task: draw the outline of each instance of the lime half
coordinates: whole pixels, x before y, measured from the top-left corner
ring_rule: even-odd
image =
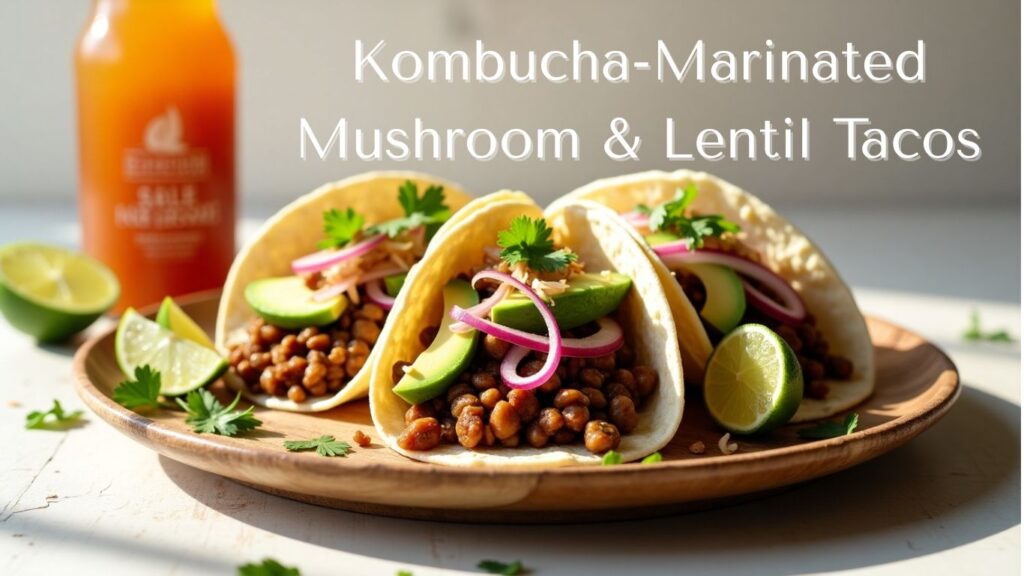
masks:
[[[791,348],[773,331],[761,324],[746,324],[738,327],[723,338],[710,357],[706,371],[704,387],[704,400],[711,417],[727,431],[738,434],[754,434],[767,432],[789,421],[799,408],[803,395],[803,376],[797,359]]]
[[[160,326],[169,330],[179,336],[213,350],[214,345],[205,331],[175,303],[170,296],[164,298],[156,317],[156,321]]]
[[[183,394],[212,382],[226,370],[228,364],[214,351],[173,333],[129,308],[122,316],[115,336],[115,352],[118,365],[125,374],[131,376],[137,366],[147,365],[161,373],[161,394],[170,396]]]
[[[53,246],[25,243],[0,247],[0,310],[14,328],[43,341],[62,340],[84,329],[115,304],[120,294],[120,286],[115,275],[102,264],[86,256]]]

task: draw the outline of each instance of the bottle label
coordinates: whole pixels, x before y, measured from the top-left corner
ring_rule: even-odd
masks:
[[[184,138],[183,124],[179,110],[174,106],[169,106],[165,112],[148,121],[143,136],[143,147],[124,150],[122,170],[125,182],[135,189],[134,198],[128,202],[119,203],[115,206],[114,221],[117,228],[137,231],[133,240],[148,258],[167,260],[186,260],[194,257],[204,241],[204,234],[198,229],[220,226],[222,218],[221,204],[215,197],[204,198],[202,190],[211,173],[210,155],[206,149],[189,147]]]

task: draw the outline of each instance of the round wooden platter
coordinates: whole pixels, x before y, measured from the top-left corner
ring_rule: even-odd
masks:
[[[682,427],[672,442],[661,451],[665,461],[652,465],[630,464],[607,467],[574,467],[529,471],[448,468],[411,461],[389,450],[377,438],[365,399],[321,414],[297,414],[256,408],[263,427],[238,439],[192,432],[180,411],[164,410],[152,415],[139,415],[111,401],[112,390],[124,377],[115,362],[113,329],[86,343],[75,356],[74,369],[78,392],[90,409],[124,434],[167,457],[276,495],[325,506],[396,517],[452,521],[528,523],[632,518],[705,508],[752,497],[842,470],[899,447],[931,426],[948,411],[961,391],[956,367],[943,352],[916,334],[879,319],[867,319],[876,353],[877,383],[875,394],[857,409],[861,422],[853,435],[811,442],[798,438],[795,426],[787,426],[764,438],[738,438],[738,452],[725,456],[717,448],[722,432],[710,421],[699,399],[687,401]],[[312,453],[290,453],[281,446],[284,439],[307,439],[327,433],[356,447],[348,457],[325,458]],[[212,328],[218,301],[216,294],[185,301],[183,308],[206,329]],[[351,437],[358,429],[374,439],[369,448],[358,448]],[[221,382],[211,388],[225,403],[232,397]],[[705,455],[692,455],[688,448],[699,439],[706,447]]]

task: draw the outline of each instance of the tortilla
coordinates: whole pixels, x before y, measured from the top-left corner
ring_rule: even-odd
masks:
[[[290,264],[293,260],[317,250],[317,242],[323,238],[323,213],[332,208],[345,209],[350,207],[365,218],[365,224],[369,225],[404,216],[404,212],[397,199],[398,188],[409,179],[422,190],[429,185],[443,185],[447,204],[454,211],[450,221],[466,217],[461,209],[470,202],[470,197],[457,185],[426,174],[411,172],[369,172],[324,185],[290,203],[265,222],[253,240],[236,256],[225,282],[216,323],[215,344],[220,354],[228,355],[228,345],[243,337],[245,327],[256,315],[244,298],[245,287],[254,280],[293,274]],[[323,411],[366,395],[369,387],[369,368],[373,355],[380,347],[375,345],[363,369],[334,395],[309,399],[298,404],[286,398],[253,393],[237,378],[228,373],[224,379],[231,387],[242,392],[253,403],[269,408],[301,412]]]
[[[405,427],[404,414],[410,405],[393,393],[392,366],[398,361],[412,361],[424,348],[418,337],[423,328],[440,324],[443,313],[441,288],[447,281],[483,263],[485,247],[496,246],[497,231],[507,228],[515,216],[541,217],[542,211],[526,194],[505,192],[462,220],[446,224],[428,250],[420,266],[408,277],[380,339],[384,344],[374,361],[371,378],[370,409],[378,434],[394,450],[416,460],[452,466],[473,467],[532,468],[601,463],[601,456],[589,453],[583,445],[553,446],[538,449],[528,446],[467,449],[460,445],[443,444],[429,451],[407,451],[398,446],[397,439]],[[640,423],[632,433],[623,436],[618,450],[626,461],[639,459],[662,448],[671,440],[680,424],[684,406],[682,365],[677,344],[676,331],[660,281],[643,252],[615,221],[612,211],[591,202],[565,204],[545,214],[557,243],[575,250],[590,272],[612,270],[631,276],[634,287],[618,309],[618,319],[639,360],[659,372],[659,388],[640,412]]]
[[[618,214],[634,210],[639,203],[653,206],[672,198],[678,189],[693,183],[700,192],[691,205],[695,212],[707,214],[716,213],[740,224],[742,230],[738,237],[742,243],[761,253],[768,267],[791,283],[800,296],[833,350],[851,360],[855,366],[851,380],[831,382],[829,395],[823,400],[805,398],[791,422],[800,422],[828,417],[853,407],[870,396],[874,388],[874,366],[873,349],[865,321],[848,287],[819,248],[799,230],[761,200],[733,185],[707,173],[680,170],[672,173],[654,171],[598,180],[572,192],[553,204],[551,208],[585,199],[605,204]],[[632,227],[620,218],[620,222],[643,248],[659,274],[678,328],[686,373],[690,383],[700,383],[712,347],[696,311],[669,270]]]

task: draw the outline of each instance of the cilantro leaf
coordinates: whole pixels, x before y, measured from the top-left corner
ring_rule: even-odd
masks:
[[[238,567],[237,572],[238,576],[301,576],[301,572],[296,567],[286,567],[276,560],[269,558],[264,558],[260,564],[250,563]]]
[[[54,399],[52,407],[47,411],[32,411],[26,417],[25,429],[62,429],[70,427],[79,421],[83,413],[81,410],[76,410],[67,414],[58,400]],[[47,422],[47,417],[53,415],[54,421],[50,423]]]
[[[318,247],[322,249],[338,248],[350,243],[363,228],[365,220],[350,207],[344,213],[334,208],[324,212],[324,232],[328,237],[318,243]]]
[[[428,187],[419,197],[417,185],[408,180],[399,187],[398,200],[405,214],[404,218],[398,218],[379,223],[369,228],[368,232],[386,234],[393,239],[402,232],[424,226],[426,230],[426,236],[428,240],[440,226],[444,222],[450,217],[451,212],[445,201],[445,197],[442,186],[433,185]]]
[[[622,455],[614,450],[610,450],[606,452],[602,458],[602,465],[605,466],[617,465],[622,463]]]
[[[807,439],[828,439],[847,435],[853,432],[858,426],[859,417],[857,413],[851,413],[846,416],[843,422],[831,420],[823,421],[814,426],[803,428],[798,431],[798,435],[802,438]]]
[[[524,568],[521,561],[517,560],[511,563],[505,563],[494,560],[483,560],[478,563],[477,567],[485,572],[493,574],[499,574],[505,576],[516,576],[524,573]]]
[[[434,216],[448,211],[442,186],[433,185],[426,188],[422,197],[418,196],[417,185],[407,180],[399,189],[399,201],[405,212],[406,216],[411,216],[418,213],[428,216]]]
[[[532,269],[539,272],[554,272],[564,268],[577,259],[576,254],[564,249],[554,250],[554,243],[551,239],[552,229],[548,227],[543,218],[533,219],[526,216],[517,216],[511,223],[509,229],[498,232],[498,246],[502,248],[500,256],[505,262],[512,266],[522,262]]]
[[[142,409],[157,409],[162,406],[159,399],[161,383],[161,375],[159,371],[154,370],[148,365],[144,365],[135,368],[134,372],[135,380],[126,380],[120,383],[113,393],[113,400],[119,404],[131,410]]]
[[[654,452],[641,460],[641,464],[651,464],[663,462],[663,458],[660,452]]]
[[[708,215],[689,217],[685,214],[686,209],[697,196],[698,190],[695,185],[691,183],[686,188],[678,190],[674,198],[659,205],[650,210],[649,225],[652,231],[664,230],[673,233],[686,240],[691,248],[699,248],[703,246],[704,238],[711,237],[719,237],[726,233],[734,233],[740,230],[739,226],[720,215]]]
[[[186,423],[192,426],[195,433],[211,433],[226,436],[233,436],[256,428],[263,423],[254,417],[252,406],[243,411],[234,411],[235,407],[240,400],[241,394],[237,394],[234,400],[225,408],[212,393],[205,389],[200,389],[189,392],[184,403],[179,397],[175,401],[187,412]]]
[[[974,308],[971,312],[968,329],[963,333],[962,337],[968,341],[1008,342],[1013,342],[1014,340],[1006,330],[998,330],[990,332],[983,331],[981,327],[980,312]]]
[[[350,445],[343,441],[337,441],[334,436],[328,435],[322,435],[318,438],[310,440],[284,441],[283,444],[286,449],[290,451],[298,451],[315,450],[318,455],[326,457],[339,456],[347,456],[351,449]]]

